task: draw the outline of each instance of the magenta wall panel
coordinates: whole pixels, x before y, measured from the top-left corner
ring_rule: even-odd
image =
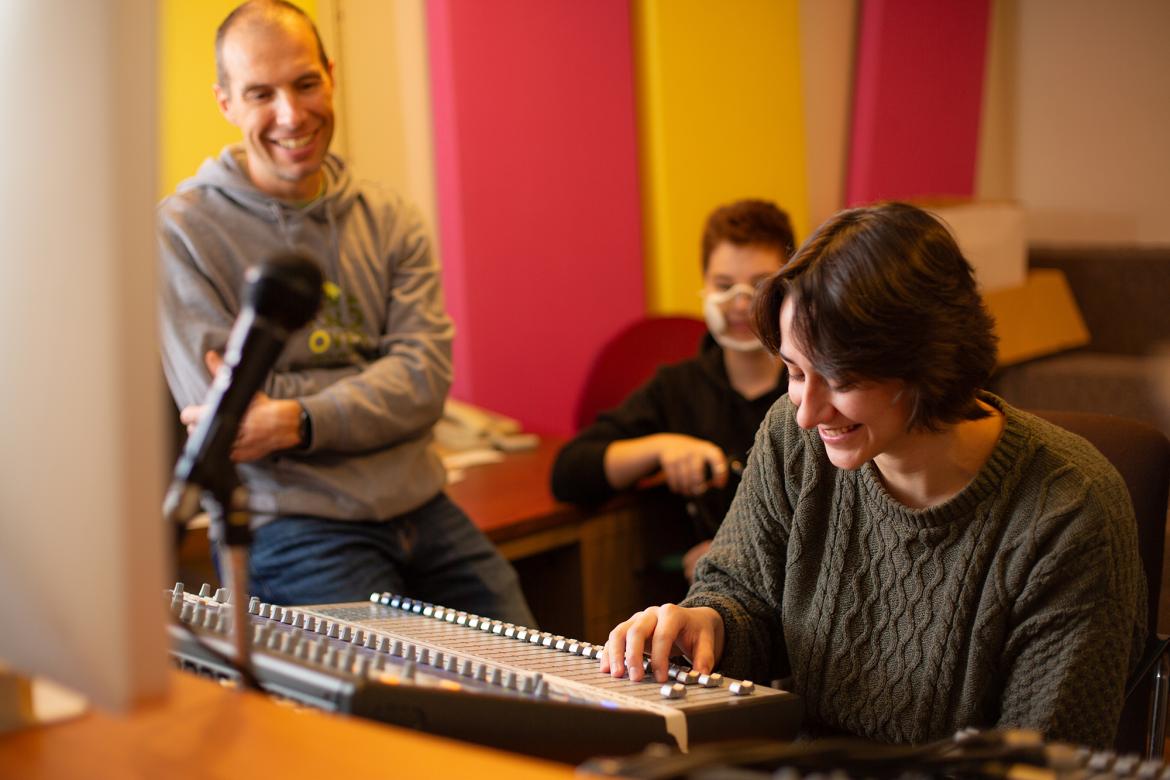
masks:
[[[449,310],[456,324],[454,396],[521,419],[529,431],[571,433],[572,409],[590,361],[603,341],[645,311],[629,0],[556,1],[544,0],[429,0],[428,16],[440,237]]]
[[[882,199],[940,196],[973,196],[991,0],[868,0],[860,5],[855,87],[846,200],[851,206]]]

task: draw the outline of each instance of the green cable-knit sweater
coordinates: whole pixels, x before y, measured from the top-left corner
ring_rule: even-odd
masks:
[[[817,432],[800,430],[787,395],[774,404],[757,435],[743,481],[683,606],[711,606],[723,616],[726,640],[719,667],[731,675],[760,681],[792,675],[793,689],[804,698],[806,723],[814,731],[840,731],[893,742],[916,742],[949,736],[960,728],[1016,725],[1037,728],[1051,738],[1104,747],[1112,742],[1122,704],[1125,680],[1140,656],[1145,634],[1145,582],[1138,554],[1133,510],[1124,482],[1108,462],[1083,439],[985,394],[980,398],[1004,412],[1006,420],[999,442],[974,481],[947,502],[927,509],[911,510],[888,495],[873,464],[849,472],[831,466]]]

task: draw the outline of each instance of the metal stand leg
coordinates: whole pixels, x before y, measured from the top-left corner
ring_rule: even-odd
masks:
[[[1168,696],[1170,692],[1170,656],[1164,654],[1159,658],[1155,668],[1154,675],[1149,724],[1147,735],[1146,758],[1160,761],[1163,759],[1166,735],[1166,720]]]

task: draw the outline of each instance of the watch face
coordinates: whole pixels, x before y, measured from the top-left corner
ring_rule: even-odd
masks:
[[[300,412],[299,424],[298,431],[299,447],[304,448],[308,448],[311,430],[310,423],[310,418],[308,413],[302,404]]]

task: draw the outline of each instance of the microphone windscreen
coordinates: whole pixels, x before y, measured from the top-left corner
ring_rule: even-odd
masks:
[[[294,253],[285,253],[272,256],[246,270],[245,304],[253,309],[256,314],[273,322],[290,332],[300,329],[311,320],[319,308],[322,295],[323,276],[318,264],[305,256]]]

